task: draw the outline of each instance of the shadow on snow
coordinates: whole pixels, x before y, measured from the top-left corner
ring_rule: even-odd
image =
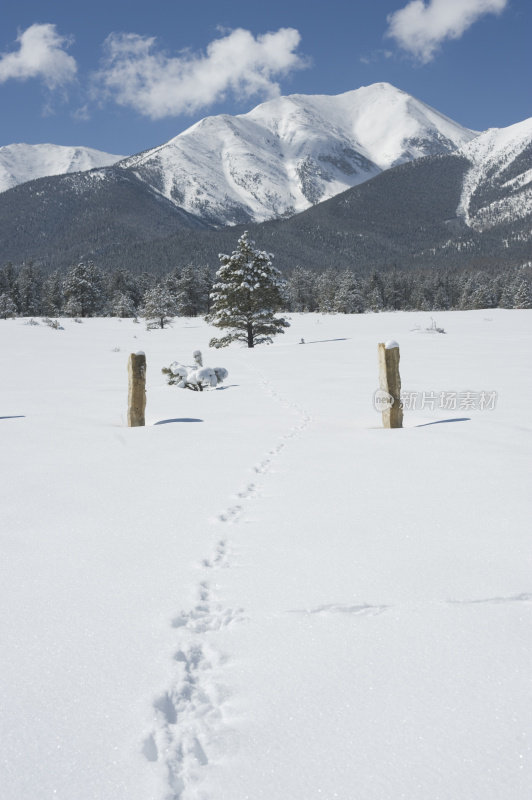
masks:
[[[417,425],[413,427],[423,427],[431,425],[441,424],[446,423],[450,423],[466,421],[470,421],[472,418],[453,418],[449,419],[439,420],[433,422],[425,423]]]
[[[156,422],[154,425],[160,425],[174,423],[194,423],[203,422],[203,419],[195,418],[175,418],[171,419],[167,419]]]

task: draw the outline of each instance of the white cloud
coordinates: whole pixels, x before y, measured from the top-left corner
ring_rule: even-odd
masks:
[[[389,25],[386,35],[395,39],[399,45],[424,63],[431,61],[443,40],[460,38],[467,29],[481,17],[490,13],[500,14],[508,4],[508,0],[428,0],[427,6],[423,0],[412,0],[403,8],[389,15],[388,20]]]
[[[16,38],[19,46],[17,51],[0,55],[0,84],[10,79],[26,80],[32,78],[40,78],[49,89],[55,89],[70,82],[75,78],[77,67],[75,59],[64,51],[69,46],[71,40],[58,34],[55,24],[32,24]]]
[[[307,66],[307,62],[296,51],[300,41],[300,34],[296,29],[285,28],[254,37],[248,30],[236,29],[208,44],[205,54],[195,54],[187,50],[173,57],[156,49],[156,39],[129,33],[111,34],[105,41],[105,58],[102,67],[94,77],[93,95],[97,98],[111,98],[120,105],[128,106],[153,119],[194,112],[223,99],[228,91],[245,98],[258,94],[269,97],[280,93],[276,79],[294,70]]]

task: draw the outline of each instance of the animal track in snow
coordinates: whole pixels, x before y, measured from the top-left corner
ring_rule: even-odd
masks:
[[[374,616],[388,610],[390,606],[384,605],[356,604],[352,605],[346,604],[326,604],[314,608],[299,610],[298,609],[292,610],[288,613],[294,613],[310,615],[343,614],[347,614],[359,616],[364,615]]]
[[[463,605],[490,604],[523,603],[521,602],[527,603],[532,602],[532,593],[521,593],[521,594],[505,597],[495,597],[478,599],[468,600],[453,600],[447,601],[452,604]]]
[[[228,697],[220,678],[226,659],[210,644],[209,635],[246,619],[242,608],[227,608],[215,598],[208,579],[214,570],[229,567],[229,549],[227,537],[223,536],[217,542],[211,555],[199,562],[205,576],[198,585],[198,599],[193,608],[179,613],[171,622],[177,636],[177,648],[174,655],[175,671],[171,684],[152,701],[153,728],[143,741],[142,752],[147,760],[164,768],[168,792],[166,800],[207,800],[200,787],[204,769],[212,759],[212,754],[220,751],[220,741],[224,742],[222,749],[231,738],[231,732],[224,719],[224,704]],[[275,458],[282,452],[288,441],[302,432],[310,421],[310,417],[298,407],[286,401],[271,388],[267,381],[261,379],[269,394],[280,403],[300,413],[300,422],[290,429],[253,469],[255,475],[263,475],[269,471]],[[212,521],[223,526],[239,523],[245,507],[258,493],[257,481],[252,480],[236,493],[235,501]]]
[[[211,557],[202,560],[201,565],[203,568],[212,569],[216,569],[228,567],[228,549],[226,540],[222,539],[217,544],[214,552]]]
[[[331,614],[348,614],[356,616],[373,616],[384,613],[396,607],[396,609],[414,607],[419,604],[401,604],[397,606],[393,606],[382,604],[344,604],[334,603],[332,604],[324,604],[313,608],[301,609],[290,609],[288,613],[307,615],[318,615],[323,616]],[[505,597],[497,597],[467,600],[449,600],[443,603],[446,605],[464,605],[528,603],[532,603],[532,593],[521,593],[521,594]]]
[[[239,518],[242,508],[240,505],[235,505],[228,508],[217,517],[217,521],[226,523],[235,521],[238,516]]]
[[[199,585],[198,601],[190,611],[180,613],[171,624],[179,633],[178,648],[174,655],[176,668],[173,683],[153,701],[154,728],[141,747],[146,760],[164,765],[170,794],[168,800],[186,800],[188,788],[198,784],[202,777],[201,770],[210,763],[208,754],[215,739],[224,733],[223,705],[227,695],[219,680],[219,673],[224,663],[223,657],[208,643],[208,632],[217,631],[245,618],[243,610],[226,608],[215,600],[208,582],[203,580]],[[213,560],[219,567],[226,556],[225,541],[219,541]]]

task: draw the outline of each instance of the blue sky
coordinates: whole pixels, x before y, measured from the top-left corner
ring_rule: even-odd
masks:
[[[202,117],[219,113],[243,113],[278,93],[335,94],[380,81],[389,81],[466,126],[479,130],[509,125],[532,115],[532,70],[531,66],[532,4],[529,0],[337,0],[271,0],[267,2],[210,0],[93,0],[91,4],[74,0],[6,0],[1,12],[0,43],[0,146],[16,142],[84,145],[119,154],[134,153],[166,141]]]

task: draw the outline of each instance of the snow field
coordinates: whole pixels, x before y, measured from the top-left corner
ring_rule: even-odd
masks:
[[[171,330],[147,332],[129,320],[65,320],[63,332],[10,319],[0,324],[0,364],[5,380],[1,411],[3,512],[1,529],[4,657],[2,698],[3,784],[6,798],[238,800],[355,800],[471,800],[526,800],[530,790],[530,623],[532,596],[528,484],[530,376],[523,372],[531,346],[530,311],[438,312],[445,335],[414,332],[431,324],[428,314],[410,313],[350,316],[292,315],[292,327],[270,347],[208,351],[212,330],[199,319],[178,319]],[[403,431],[383,431],[371,400],[378,383],[377,343],[392,338],[400,342],[403,389],[413,391],[498,391],[495,410],[406,411]],[[230,376],[219,390],[197,393],[166,386],[159,369],[175,359],[189,363],[199,347],[206,366],[226,366]],[[148,367],[147,427],[125,428],[128,353],[146,351]]]

